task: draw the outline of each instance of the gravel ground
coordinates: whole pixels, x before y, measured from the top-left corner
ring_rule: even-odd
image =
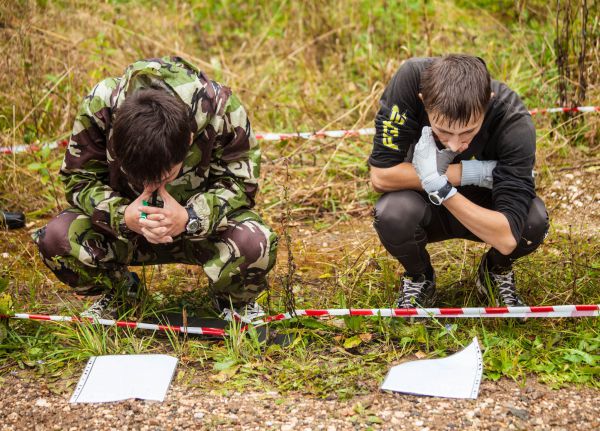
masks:
[[[175,385],[170,390],[164,403],[131,400],[119,403],[87,405],[83,404],[73,405],[68,404],[70,393],[56,395],[42,386],[9,375],[1,385],[0,430],[89,430],[155,430],[186,429],[207,430],[219,429],[252,430],[341,430],[369,428],[391,430],[496,430],[504,429],[577,430],[600,430],[600,390],[570,387],[555,391],[533,380],[521,385],[512,381],[483,382],[478,400],[454,400],[391,394],[378,392],[346,401],[319,399],[298,394],[281,395],[274,392],[256,392],[234,393],[224,396]]]

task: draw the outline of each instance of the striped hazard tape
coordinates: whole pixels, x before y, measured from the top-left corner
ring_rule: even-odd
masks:
[[[600,317],[600,305],[591,305],[567,305],[543,306],[465,308],[448,308],[378,309],[313,309],[297,310],[293,313],[283,313],[271,316],[261,320],[254,321],[252,325],[257,326],[272,322],[288,320],[301,316],[320,318],[329,317],[352,316],[360,316],[410,318],[550,318]],[[93,323],[106,326],[157,331],[163,331],[221,337],[226,337],[226,331],[219,328],[164,325],[129,321],[122,321],[106,319],[98,319],[69,316],[33,314],[21,314],[0,315],[0,318],[6,318],[43,321],[83,323]]]
[[[255,135],[258,140],[269,141],[279,141],[299,138],[302,139],[315,139],[327,137],[332,138],[341,138],[357,136],[371,136],[375,134],[375,128],[361,128],[363,129],[345,130],[339,130],[287,133],[270,133],[272,132],[258,133]],[[47,147],[51,149],[67,147],[69,141],[64,139],[43,144],[19,145],[12,147],[0,147],[0,154],[11,154],[27,152],[35,152]],[[550,113],[573,112],[589,113],[592,112],[600,112],[600,106],[583,106],[579,107],[568,107],[546,108],[534,109],[528,112],[532,115]]]
[[[571,317],[595,317],[600,315],[600,305],[558,305],[556,306],[539,306],[505,307],[461,308],[441,308],[379,309],[317,309],[297,310],[293,313],[284,313],[267,317],[264,322],[287,320],[297,316],[322,317],[351,316],[411,317],[424,318],[516,318],[529,317],[548,318]]]
[[[103,326],[113,326],[123,328],[150,330],[155,331],[185,333],[201,335],[224,337],[225,331],[219,328],[197,327],[191,327],[171,325],[166,325],[128,321],[122,321],[107,319],[99,319],[71,316],[32,314],[18,313],[11,315],[0,315],[0,318],[6,318],[26,320],[61,322],[66,322],[84,324],[96,323]]]

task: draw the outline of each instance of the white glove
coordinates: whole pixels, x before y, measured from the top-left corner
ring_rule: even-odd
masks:
[[[430,127],[423,127],[421,137],[415,147],[412,163],[418,175],[424,190],[428,193],[433,193],[443,188],[448,183],[447,176],[438,174],[437,159],[437,155],[438,151]]]
[[[493,160],[488,161],[472,160],[461,160],[462,167],[461,182],[461,186],[469,185],[473,185],[485,188],[492,189],[493,185],[493,171],[497,164],[497,161]]]
[[[445,175],[440,175],[437,162],[438,158],[438,154],[443,152],[438,151],[429,126],[422,129],[422,134],[415,148],[413,158],[413,164],[421,182],[422,187],[426,191],[431,202],[436,205],[441,205],[443,201],[457,193],[457,190],[449,182]],[[448,152],[439,156],[443,157],[444,163],[449,156]],[[447,164],[444,169],[447,169]]]

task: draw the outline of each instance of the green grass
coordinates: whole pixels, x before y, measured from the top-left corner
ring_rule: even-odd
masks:
[[[107,2],[91,4],[74,0],[61,2],[21,1],[1,13],[6,64],[0,79],[0,145],[42,142],[69,134],[75,109],[84,94],[102,77],[120,75],[126,65],[137,58],[176,53],[200,65],[212,77],[232,86],[248,107],[255,131],[287,131],[371,127],[382,90],[404,58],[449,52],[469,52],[485,57],[492,74],[519,92],[529,107],[555,106],[557,74],[553,54],[553,6],[540,1],[521,2],[518,10],[511,1],[380,1],[314,2],[282,1]],[[494,380],[504,377],[524,381],[533,375],[555,388],[570,382],[599,388],[600,319],[529,320],[525,325],[509,320],[439,320],[409,326],[403,319],[351,318],[323,321],[304,319],[274,324],[272,329],[295,336],[293,344],[285,348],[261,343],[253,332],[243,337],[233,330],[226,341],[89,326],[13,321],[0,343],[0,375],[15,371],[25,379],[41,375],[55,391],[71,390],[86,359],[92,355],[165,351],[181,358],[178,382],[211,390],[273,389],[344,398],[375,391],[391,364],[417,357],[444,357],[478,337],[484,352],[484,378]],[[366,161],[372,145],[368,138],[271,141],[263,143],[262,187],[258,205],[266,219],[283,236],[282,214],[290,213],[291,249],[298,269],[288,277],[286,249],[282,245],[269,298],[272,311],[284,310],[283,281],[291,283],[298,308],[383,307],[393,303],[401,269],[380,245],[369,223],[371,206],[378,196],[370,188]],[[72,314],[84,306],[44,267],[27,233],[66,206],[56,172],[62,158],[62,150],[0,157],[0,191],[4,208],[24,210],[34,225],[19,231],[0,231],[5,257],[0,257],[0,287],[11,297],[16,311]],[[520,289],[529,304],[600,303],[600,243],[595,226],[580,226],[581,213],[564,211],[554,220],[548,239],[536,253],[519,261],[516,267]],[[556,168],[597,160],[600,117],[592,114],[581,119],[535,116],[538,133],[538,184],[543,195],[557,176]],[[179,265],[145,268],[144,276],[151,294],[142,313],[148,316],[166,309],[185,309],[193,315],[210,311],[202,269]],[[459,240],[430,247],[439,281],[440,306],[478,306],[474,291],[474,272],[484,247]],[[590,75],[589,104],[599,104],[598,78]],[[368,410],[358,408],[357,415],[369,416]]]

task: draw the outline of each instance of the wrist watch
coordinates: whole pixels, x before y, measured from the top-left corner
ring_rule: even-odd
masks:
[[[200,230],[201,228],[201,224],[200,220],[196,214],[191,206],[185,208],[188,214],[188,221],[185,228],[187,234],[194,234]]]
[[[435,205],[441,205],[443,201],[452,196],[456,193],[456,189],[453,187],[448,180],[445,185],[440,189],[427,194],[431,202]]]

